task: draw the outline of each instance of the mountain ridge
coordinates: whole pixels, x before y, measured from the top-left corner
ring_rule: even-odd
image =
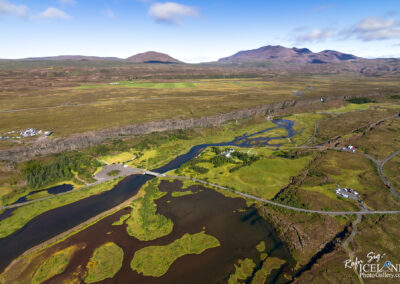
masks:
[[[182,62],[172,57],[167,54],[153,51],[148,51],[146,52],[137,54],[133,56],[127,58],[125,61],[135,63],[182,63]]]
[[[153,51],[146,51],[148,52],[140,53],[136,54],[125,59],[116,57],[105,57],[95,56],[73,55],[46,56],[42,57],[32,57],[20,59],[20,60],[25,61],[86,61],[115,61],[135,63],[182,63],[182,62],[172,57],[167,54]]]
[[[287,48],[279,45],[274,46],[268,45],[256,49],[240,51],[228,57],[221,58],[216,62],[221,63],[242,63],[255,62],[276,61],[280,61],[304,64],[308,64],[309,63],[314,64],[333,63],[352,60],[361,59],[361,58],[354,55],[332,50],[325,50],[315,53],[307,48],[299,48],[295,47],[291,48]]]

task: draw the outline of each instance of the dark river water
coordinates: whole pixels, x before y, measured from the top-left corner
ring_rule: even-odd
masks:
[[[47,257],[58,251],[74,245],[81,247],[74,255],[63,273],[52,278],[46,283],[66,283],[72,281],[71,276],[79,270],[78,281],[83,284],[85,275],[85,268],[96,248],[108,242],[113,242],[123,249],[124,255],[122,267],[113,278],[101,282],[104,283],[206,283],[226,283],[230,274],[235,272],[234,264],[240,259],[251,258],[257,267],[261,267],[260,253],[256,249],[256,245],[264,240],[267,256],[280,258],[288,261],[281,271],[276,270],[270,275],[270,279],[278,279],[283,273],[287,273],[294,264],[287,249],[275,235],[275,233],[269,224],[259,216],[256,209],[252,207],[247,207],[245,199],[239,198],[229,198],[215,191],[196,184],[186,189],[196,193],[180,197],[173,197],[171,193],[181,188],[182,183],[178,181],[171,182],[164,181],[160,183],[159,190],[168,193],[156,201],[158,214],[162,214],[173,221],[174,225],[172,232],[166,236],[150,241],[141,241],[128,235],[126,229],[126,224],[116,226],[111,224],[118,220],[122,215],[130,212],[131,208],[125,208],[61,242],[56,244],[45,251],[43,255],[32,258],[27,271],[33,271]],[[198,255],[186,255],[177,259],[163,276],[155,278],[141,275],[131,269],[130,264],[136,251],[147,246],[162,245],[169,244],[187,233],[194,234],[203,231],[217,238],[221,245],[215,248],[209,249]]]
[[[34,194],[41,192],[46,191],[50,194],[56,194],[71,191],[73,188],[73,186],[69,184],[64,184],[56,186],[46,189],[37,191],[33,191],[28,194],[27,195],[20,198],[15,202],[11,204],[16,204],[23,203],[29,201],[28,197]],[[11,209],[8,209],[4,211],[4,212],[0,214],[0,221],[1,221],[11,216],[13,211],[17,209],[15,208]]]
[[[141,175],[133,175],[127,177],[115,186],[112,190],[80,200],[74,203],[50,210],[38,216],[27,223],[23,228],[8,236],[0,239],[0,274],[11,261],[29,249],[66,231],[95,216],[120,204],[136,194],[143,184],[154,177]],[[273,144],[273,141],[285,138],[289,138],[298,133],[293,130],[294,121],[282,119],[274,121],[277,126],[260,131],[256,133],[246,134],[236,137],[233,141],[222,143],[197,145],[191,148],[189,152],[177,157],[167,164],[152,171],[163,173],[177,168],[189,161],[196,156],[208,146],[229,146],[250,147],[256,145],[271,145],[279,147],[279,144]],[[279,137],[253,137],[255,136],[278,128],[283,128],[287,130],[288,135]]]

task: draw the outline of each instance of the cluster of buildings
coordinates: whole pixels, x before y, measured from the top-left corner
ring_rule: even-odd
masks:
[[[28,128],[28,129],[17,131],[10,131],[5,134],[5,136],[0,136],[0,140],[19,139],[37,136],[40,135],[48,136],[52,135],[53,132],[51,131],[46,131],[38,130],[34,128]]]
[[[359,193],[353,189],[349,188],[337,188],[336,190],[336,194],[339,196],[341,196],[348,199],[349,198],[359,200]]]
[[[222,156],[223,154],[226,158],[230,158],[232,153],[234,152],[234,149],[230,148],[228,149],[223,152],[222,151]]]
[[[345,151],[349,151],[354,153],[355,151],[356,153],[356,147],[352,145],[350,145],[343,147],[344,152]]]

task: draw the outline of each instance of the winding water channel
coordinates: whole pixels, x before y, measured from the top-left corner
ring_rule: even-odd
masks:
[[[0,273],[16,258],[27,250],[64,232],[97,215],[122,203],[136,194],[143,184],[155,177],[140,175],[133,175],[127,177],[115,186],[112,190],[80,200],[74,203],[57,208],[46,212],[29,221],[23,228],[4,238],[0,239]],[[177,157],[167,164],[151,171],[164,173],[177,168],[194,158],[207,147],[212,146],[227,146],[250,147],[256,145],[266,145],[279,147],[281,144],[273,144],[274,140],[289,138],[298,133],[293,128],[294,122],[289,120],[282,119],[273,121],[276,126],[251,134],[246,133],[241,136],[236,137],[233,141],[221,143],[196,145],[189,150],[191,151]],[[284,128],[287,132],[287,136],[271,137],[254,137],[278,128]]]

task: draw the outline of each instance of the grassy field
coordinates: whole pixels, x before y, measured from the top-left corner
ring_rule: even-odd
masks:
[[[320,120],[324,119],[324,115],[312,113],[301,113],[299,114],[295,114],[285,117],[285,119],[287,119],[291,120],[295,122],[293,128],[298,134],[291,138],[294,141],[295,145],[300,146],[304,144],[309,141],[310,138],[314,135],[315,129],[315,124]]]
[[[78,189],[84,186],[84,184],[79,184],[75,182],[77,181],[71,180],[67,180],[59,182],[53,183],[42,188],[37,189],[33,189],[25,186],[22,180],[24,178],[20,175],[18,175],[18,179],[20,180],[21,184],[20,186],[14,185],[16,186],[9,186],[0,187],[0,206],[4,206],[9,205],[15,202],[20,198],[27,195],[32,191],[41,191],[37,193],[34,193],[27,197],[28,200],[32,200],[44,197],[50,195],[46,191],[46,189],[64,184],[68,184],[73,186],[74,190]]]
[[[156,213],[157,209],[154,200],[162,197],[165,193],[160,192],[158,189],[159,180],[150,180],[144,187],[145,194],[144,197],[136,200],[131,204],[132,210],[129,219],[126,220],[128,234],[142,241],[150,241],[167,235],[173,230],[173,222],[164,216]]]
[[[199,158],[200,162],[195,165],[209,170],[205,173],[199,173],[192,169],[189,163],[179,169],[174,171],[174,173],[204,179],[221,185],[264,198],[271,199],[284,187],[288,184],[291,177],[299,174],[301,170],[305,168],[312,158],[312,154],[296,159],[291,159],[283,158],[273,155],[274,151],[264,148],[258,148],[254,150],[257,154],[258,160],[248,165],[240,167],[236,170],[232,171],[232,169],[237,168],[239,161],[234,159],[215,168],[210,161],[218,155],[209,149],[203,153]],[[240,152],[244,150],[233,148]]]
[[[49,210],[69,204],[77,201],[84,198],[106,191],[110,190],[122,179],[121,178],[110,181],[73,192],[34,203],[18,208],[14,211],[11,216],[5,219],[0,222],[0,238],[5,237],[20,229],[24,226],[31,220],[37,216]]]
[[[338,114],[337,113],[331,114],[327,114],[326,118],[320,121],[316,138],[316,142],[319,143],[325,142],[331,138],[338,136],[351,137],[357,134],[361,135],[367,128],[362,128],[381,119],[397,114],[400,109],[398,102],[393,102],[390,108],[385,104],[369,104],[369,108],[362,111],[349,111]],[[360,129],[350,136],[345,134],[349,134],[358,129]],[[385,140],[383,136],[381,141],[381,142]],[[357,143],[354,140],[353,143]]]
[[[77,90],[97,88],[107,88],[107,87],[111,89],[113,88],[128,87],[133,88],[154,89],[164,89],[187,88],[192,88],[196,87],[196,85],[190,82],[164,82],[160,83],[154,82],[143,82],[137,81],[139,82],[127,81],[119,81],[121,82],[116,82],[110,83],[107,85],[82,85],[78,87],[76,87]]]
[[[264,240],[263,242],[262,240],[256,247],[257,251],[261,252],[265,251],[265,246],[266,248],[265,244]]]
[[[382,160],[398,150],[400,150],[400,139],[399,135],[400,127],[400,118],[395,118],[384,122],[375,128],[371,131],[367,132],[365,135],[353,137],[349,139],[349,143],[355,145],[362,151],[372,156],[377,159]],[[398,107],[398,111],[400,111],[400,104]]]
[[[272,206],[257,205],[259,214],[273,226],[277,232],[280,239],[286,243],[293,258],[297,263],[298,266],[308,263],[309,259],[319,251],[327,242],[331,241],[338,232],[341,232],[346,225],[348,225],[352,218],[347,216],[333,217],[324,215],[306,214],[285,210]]]
[[[285,261],[281,259],[274,257],[268,257],[263,263],[262,267],[255,274],[251,282],[255,284],[260,283],[265,283],[266,280],[273,270],[278,269],[284,264],[285,264]]]
[[[369,109],[370,106],[367,104],[356,104],[350,103],[346,105],[338,108],[336,108],[328,109],[323,111],[319,111],[319,113],[329,113],[340,114],[357,111],[361,111]]]
[[[173,242],[165,246],[152,246],[146,247],[135,252],[134,256],[131,263],[131,267],[133,270],[146,276],[160,277],[165,274],[176,259],[185,255],[192,254],[200,254],[208,249],[220,246],[219,242],[215,237],[208,235],[203,231],[199,233],[191,235],[192,234],[186,234]]]
[[[308,271],[301,275],[301,276],[298,280],[299,283],[360,283],[359,277],[354,271],[353,269],[345,268],[344,262],[349,259],[348,253],[343,249],[338,248],[334,253],[332,253],[324,256],[318,260],[318,265],[314,265],[311,271]],[[375,282],[366,281],[363,283],[373,283]],[[382,283],[381,279],[376,283]]]
[[[43,262],[43,263],[37,270],[33,276],[32,283],[35,284],[41,283],[51,278],[56,275],[60,274],[64,271],[77,248],[76,246],[71,246],[56,253],[51,256]]]
[[[109,278],[113,278],[116,273],[121,269],[124,255],[123,250],[118,246],[115,243],[109,242],[96,249],[93,254],[87,266],[88,274],[84,281],[87,283],[93,283],[101,281]]]
[[[12,87],[4,87],[4,91],[0,97],[0,133],[32,127],[45,130],[53,130],[55,136],[63,136],[81,132],[101,129],[148,121],[160,120],[177,117],[184,118],[190,118],[210,115],[287,100],[300,100],[309,98],[330,97],[339,95],[358,95],[371,92],[376,86],[380,86],[380,93],[391,93],[400,87],[398,80],[383,78],[371,78],[335,76],[321,76],[317,75],[307,76],[279,76],[274,78],[236,79],[219,79],[215,80],[205,79],[150,81],[138,81],[133,83],[121,81],[120,85],[110,85],[101,81],[96,84],[89,82],[70,83],[66,86],[56,86],[61,83],[47,78],[48,84],[39,86],[29,85],[24,89],[13,87],[13,82],[8,82]],[[293,91],[306,88],[311,85],[315,88],[301,97],[293,96]],[[27,82],[34,84],[34,80]],[[18,80],[14,77],[11,81]]]
[[[395,157],[387,163],[385,165],[385,169],[384,167],[385,174],[389,180],[392,185],[398,190],[400,190],[400,174],[399,176],[400,168],[400,155],[399,155]]]
[[[335,193],[335,189],[339,186],[354,189],[360,193],[360,197],[368,207],[374,210],[384,209],[393,209],[398,208],[399,204],[395,201],[390,193],[380,179],[375,168],[368,159],[360,155],[345,152],[329,151],[317,158],[311,167],[299,190],[300,199],[307,203],[311,208],[323,210],[358,210],[360,209],[357,203],[338,197]]]
[[[129,152],[123,152],[115,155],[109,155],[101,157],[101,161],[104,161],[109,164],[118,163],[122,163],[130,160],[135,158],[136,157],[133,153]]]
[[[151,169],[164,165],[177,156],[185,153],[189,151],[191,147],[199,144],[218,143],[231,141],[237,136],[243,135],[245,133],[253,133],[275,126],[268,119],[261,117],[251,119],[238,122],[232,122],[220,127],[202,129],[198,129],[181,134],[176,137],[172,136],[168,138],[167,136],[160,134],[154,134],[146,139],[145,139],[135,147],[136,153],[139,157],[128,164],[135,167]]]
[[[172,197],[180,197],[189,195],[196,194],[196,192],[193,192],[189,190],[190,191],[176,191],[171,193]]]
[[[228,281],[228,284],[232,284],[241,283],[252,275],[253,271],[256,266],[256,265],[252,259],[245,258],[247,259],[239,259],[237,264],[233,265],[235,266],[235,273],[231,274]],[[238,281],[241,280],[243,281]]]
[[[362,221],[357,225],[358,230],[356,235],[350,244],[350,248],[353,252],[355,257],[361,260],[367,261],[367,254],[370,252],[381,253],[385,254],[382,260],[378,262],[382,267],[385,261],[390,261],[394,264],[400,263],[400,248],[398,245],[399,228],[398,223],[400,219],[399,215],[382,215],[378,216],[369,216],[363,217]],[[374,283],[380,283],[378,281]]]
[[[124,214],[126,215],[122,215],[119,220],[114,222],[112,225],[118,226],[119,225],[123,225],[126,220],[130,217],[130,214]]]

